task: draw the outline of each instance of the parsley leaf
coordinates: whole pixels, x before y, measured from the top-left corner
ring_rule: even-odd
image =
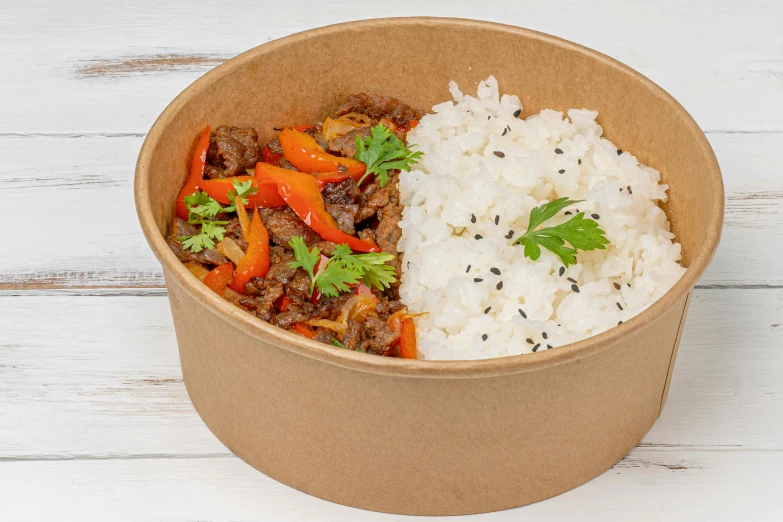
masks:
[[[289,244],[293,250],[296,261],[288,263],[290,268],[302,268],[308,273],[311,279],[310,294],[311,296],[315,286],[316,278],[314,270],[320,259],[320,251],[316,246],[310,251],[301,236],[295,236],[290,240]]]
[[[213,217],[220,213],[223,209],[222,205],[217,201],[212,198],[204,191],[197,191],[192,194],[184,197],[184,201],[189,212],[189,222],[192,224],[199,224],[201,219]]]
[[[331,255],[332,260],[337,260],[347,268],[361,273],[361,281],[370,288],[374,287],[380,290],[389,288],[390,284],[396,281],[396,273],[394,267],[386,264],[390,260],[394,259],[394,255],[383,252],[379,253],[352,254],[351,250],[346,244],[339,244],[335,249]]]
[[[294,252],[295,261],[289,263],[290,268],[302,268],[308,273],[311,279],[310,296],[317,286],[320,293],[327,297],[336,297],[339,293],[349,291],[353,285],[363,282],[369,287],[374,287],[380,290],[388,288],[390,284],[396,281],[396,275],[394,267],[384,264],[395,257],[391,254],[379,253],[353,254],[350,248],[344,244],[337,245],[328,262],[319,264],[321,254],[318,248],[308,249],[301,236],[294,236],[289,243]]]
[[[209,220],[225,210],[220,203],[209,196],[206,192],[197,191],[183,199],[189,212],[188,222],[192,224],[201,225],[200,233],[189,236],[181,236],[177,238],[182,244],[184,249],[197,253],[205,249],[214,249],[216,243],[223,240],[226,229],[223,225],[227,225],[228,221]]]
[[[248,197],[257,193],[259,188],[252,186],[252,180],[248,180],[244,182],[234,179],[233,182],[233,188],[228,192],[227,196],[232,205],[223,209],[224,212],[236,212],[236,207],[235,198],[239,197],[242,203],[246,206],[249,202]]]
[[[367,165],[367,171],[357,184],[362,183],[366,177],[372,174],[376,175],[380,181],[381,186],[385,186],[388,182],[388,170],[401,170],[410,171],[412,165],[416,164],[423,155],[421,151],[413,152],[387,127],[380,123],[371,129],[371,136],[363,138],[356,136],[356,145],[357,153],[353,156]]]
[[[555,216],[563,209],[579,201],[563,197],[544,204],[533,209],[530,214],[530,221],[527,231],[513,243],[524,245],[524,255],[535,261],[539,259],[541,252],[540,247],[544,247],[559,257],[566,267],[576,263],[577,250],[587,251],[597,249],[605,249],[605,245],[609,243],[604,231],[598,227],[598,222],[584,218],[584,213],[580,212],[567,221],[557,226],[543,228],[536,230],[542,223]]]

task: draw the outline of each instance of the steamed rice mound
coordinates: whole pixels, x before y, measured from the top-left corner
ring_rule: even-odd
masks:
[[[409,144],[425,153],[415,170],[401,173],[399,186],[404,209],[398,248],[404,252],[400,296],[410,310],[429,312],[416,320],[419,357],[431,360],[479,359],[522,354],[554,348],[603,332],[640,313],[670,289],[686,270],[678,263],[682,253],[659,202],[666,202],[667,185],[661,184],[659,172],[642,164],[628,151],[622,151],[603,137],[594,111],[571,109],[566,115],[549,109],[523,120],[513,115],[523,107],[517,95],[499,95],[497,80],[493,76],[478,85],[476,98],[462,93],[453,81],[449,87],[454,100],[438,104],[408,135]],[[575,214],[577,209],[596,219],[611,243],[606,249],[577,253],[578,262],[560,274],[563,263],[545,248],[537,262],[523,256],[523,246],[511,244],[527,230],[530,209],[563,196],[584,201],[565,209]],[[554,226],[571,218],[562,212],[544,226]]]

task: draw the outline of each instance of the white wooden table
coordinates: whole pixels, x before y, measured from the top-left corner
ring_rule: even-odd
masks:
[[[783,242],[783,3],[770,1],[500,1],[248,1],[221,8],[218,2],[123,3],[79,0],[64,3],[3,1],[0,11],[0,199],[5,210],[0,246],[0,521],[248,521],[252,520],[383,521],[404,518],[350,509],[304,495],[258,473],[227,451],[201,423],[184,390],[161,272],[138,228],[132,201],[133,164],[145,133],[165,105],[191,81],[228,57],[266,41],[315,26],[358,18],[409,15],[457,16],[506,22],[552,33],[605,52],[644,73],[678,98],[705,130],[723,168],[727,192],[727,211],[723,242],[714,262],[695,291],[666,410],[644,441],[616,466],[592,482],[551,500],[515,510],[475,517],[481,520],[780,520],[783,498]]]

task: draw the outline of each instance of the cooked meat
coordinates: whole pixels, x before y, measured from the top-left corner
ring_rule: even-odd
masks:
[[[320,241],[320,237],[309,227],[288,207],[280,208],[260,209],[259,212],[264,225],[268,232],[272,241],[276,244],[284,247],[290,249],[289,243],[292,237],[297,236],[301,236],[307,245]]]
[[[196,253],[184,249],[182,244],[177,237],[195,235],[199,234],[199,228],[182,219],[176,218],[173,224],[171,233],[167,242],[170,248],[180,261],[184,263],[189,262],[195,262],[213,265],[221,264],[226,262],[226,258],[216,249],[205,249]]]
[[[226,126],[220,126],[210,135],[210,143],[207,153],[207,164],[205,170],[205,176],[209,179],[228,177],[245,174],[245,169],[252,168],[261,158],[261,151],[257,141],[258,137],[256,131],[252,128],[242,128]]]
[[[334,138],[328,141],[328,151],[331,153],[340,155],[346,157],[353,158],[357,151],[356,142],[356,138],[359,137],[363,138],[371,135],[371,127],[367,126],[358,128],[347,133],[345,135]]]
[[[416,110],[397,99],[386,96],[381,96],[364,93],[357,93],[349,96],[335,111],[335,115],[338,117],[351,112],[355,112],[364,114],[376,120],[386,117],[399,122],[406,122],[411,119],[418,120],[424,115],[424,111]]]
[[[379,209],[377,214],[379,219],[378,227],[375,230],[376,241],[379,247],[385,252],[396,255],[397,251],[396,246],[401,236],[401,230],[398,225],[402,215],[403,206],[391,203]]]
[[[271,322],[276,326],[285,329],[291,328],[294,324],[306,321],[310,318],[308,315],[295,311],[287,311],[278,314],[273,317]]]
[[[225,237],[231,237],[240,247],[243,251],[247,252],[247,243],[242,234],[240,223],[238,218],[233,218],[226,226],[226,230]]]
[[[318,241],[307,245],[311,248],[318,248],[321,254],[328,256],[332,253],[336,246],[334,243],[327,241]]]
[[[362,240],[374,245],[377,246],[374,229],[370,228],[366,228],[358,231],[358,237]]]
[[[336,204],[326,203],[325,207],[327,211],[335,220],[340,230],[345,233],[351,235],[355,235],[354,219],[359,209],[358,205],[354,204],[350,204],[346,205],[342,204]]]
[[[348,205],[353,204],[358,202],[361,194],[359,187],[354,180],[350,178],[338,183],[327,183],[322,191],[322,196],[325,203]]]
[[[288,265],[295,260],[294,255],[286,250],[284,254],[275,256],[270,250],[270,267],[265,279],[276,281],[286,285],[293,277],[297,273],[297,268],[292,268]],[[283,250],[282,247],[272,247],[272,249],[278,249]]]
[[[276,138],[265,144],[273,154],[282,155],[283,154],[281,146],[279,140]],[[298,170],[284,158],[282,157],[275,163],[278,167],[290,170]]]
[[[285,293],[290,298],[297,298],[301,300],[309,298],[311,281],[309,274],[302,269],[297,269],[297,270],[293,277],[285,286]]]
[[[239,300],[239,304],[244,308],[263,320],[270,321],[275,311],[275,302],[282,296],[284,292],[282,283],[258,277],[252,277],[249,282],[245,284],[245,292],[247,296],[243,297]]]
[[[372,185],[370,189],[361,195],[359,204],[360,206],[355,219],[357,223],[373,217],[379,209],[389,204],[390,202],[391,190],[388,186],[380,189],[378,185]],[[372,187],[377,187],[373,191]]]
[[[391,300],[384,298],[376,305],[376,312],[382,320],[388,320],[389,316],[398,311],[402,310],[406,308],[402,302],[398,300]]]
[[[346,331],[343,336],[343,342],[348,349],[372,353],[380,355],[387,356],[391,354],[400,335],[393,331],[386,322],[376,317],[368,316],[364,323],[353,321],[349,321]]]
[[[312,315],[316,318],[332,320],[336,320],[340,314],[343,307],[347,301],[351,296],[351,294],[344,294],[331,298],[322,298],[318,303]]]
[[[333,345],[334,341],[337,337],[334,332],[326,328],[318,328],[314,337],[313,340],[329,345]]]

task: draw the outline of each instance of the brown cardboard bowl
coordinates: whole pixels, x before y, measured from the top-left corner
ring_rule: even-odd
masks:
[[[141,150],[136,170],[135,195],[139,218],[149,244],[164,268],[186,387],[203,421],[231,451],[270,477],[309,494],[343,504],[385,512],[412,514],[470,514],[520,506],[560,494],[602,473],[634,447],[658,417],[664,404],[691,292],[716,250],[723,221],[723,188],[718,163],[705,137],[690,116],[672,97],[641,75],[602,54],[554,37],[519,28],[470,20],[410,18],[365,21],[326,27],[283,38],[248,51],[205,75],[179,95],[155,122]],[[468,93],[491,73],[498,78],[502,92],[520,94],[527,115],[546,109],[590,108],[597,111],[606,136],[661,172],[671,197],[665,208],[682,248],[686,274],[667,294],[639,316],[600,335],[573,344],[534,354],[480,361],[433,362],[392,359],[335,349],[273,327],[219,298],[187,272],[163,241],[197,136],[206,123],[255,126],[263,140],[274,135],[273,127],[319,120],[344,96],[359,90],[387,94],[424,109],[449,98],[447,83],[453,79]]]

